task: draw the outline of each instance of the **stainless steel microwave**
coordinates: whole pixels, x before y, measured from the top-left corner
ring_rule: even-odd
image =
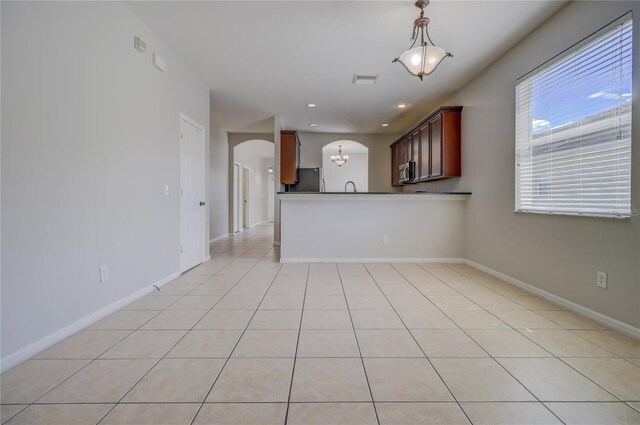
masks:
[[[413,180],[414,165],[414,161],[408,161],[410,162],[406,162],[399,165],[399,182],[404,183]]]

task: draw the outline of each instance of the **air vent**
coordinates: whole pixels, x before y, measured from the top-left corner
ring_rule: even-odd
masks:
[[[375,84],[377,79],[377,75],[368,75],[354,74],[353,80],[353,84],[360,85],[373,85]]]

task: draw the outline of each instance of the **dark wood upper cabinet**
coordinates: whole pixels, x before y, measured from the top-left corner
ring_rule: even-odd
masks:
[[[392,186],[400,186],[398,168],[402,162],[414,161],[414,178],[410,183],[414,183],[452,177],[459,177],[461,173],[461,106],[444,106],[435,111],[391,145],[392,153]]]
[[[431,163],[428,178],[438,178],[443,176],[443,160],[442,155],[443,151],[442,147],[443,143],[442,124],[442,114],[437,114],[429,123],[429,131],[430,137],[429,142]]]
[[[417,130],[411,134],[411,156],[410,160],[414,162],[414,176],[415,176],[421,160],[420,157],[421,143],[420,134],[419,130]]]
[[[429,134],[430,128],[429,124],[425,124],[419,128],[420,148],[420,162],[417,168],[415,175],[418,180],[424,180],[429,178],[431,160],[430,159],[429,138]]]
[[[391,158],[391,176],[392,180],[391,182],[392,186],[400,186],[399,179],[399,166],[401,162],[400,153],[400,149],[402,145],[399,142],[391,146],[392,153]]]
[[[300,166],[300,141],[296,131],[283,131],[281,133],[280,162],[280,166],[281,184],[296,184],[298,181],[298,170]]]

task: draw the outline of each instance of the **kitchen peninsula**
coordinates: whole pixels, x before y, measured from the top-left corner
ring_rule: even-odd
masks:
[[[422,192],[349,192],[295,193],[283,192],[278,194],[281,212],[281,262],[439,262],[454,262],[464,257],[465,212],[466,202],[471,194],[466,192],[448,193]]]

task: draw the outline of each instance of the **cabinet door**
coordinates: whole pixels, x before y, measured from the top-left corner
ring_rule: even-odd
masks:
[[[402,159],[401,163],[405,163],[411,160],[411,138],[412,137],[408,136],[402,142],[402,150],[403,152]]]
[[[437,178],[443,176],[442,147],[442,115],[438,114],[434,119],[430,121],[430,148],[431,164],[429,178]]]
[[[280,161],[281,183],[284,184],[295,184],[298,180],[298,172],[297,172],[299,161],[299,147],[296,133],[290,132],[281,132],[281,150]]]
[[[393,145],[392,144],[391,148],[391,182],[392,186],[399,186],[399,174],[400,152],[400,147],[401,143],[397,143]]]
[[[417,175],[419,179],[424,180],[429,178],[430,170],[430,162],[429,131],[429,126],[428,124],[420,128],[419,132],[420,144],[420,162],[419,169]]]
[[[411,139],[411,159],[414,163],[413,180],[417,180],[420,166],[420,134],[419,129],[412,134]]]
[[[294,167],[295,165],[296,178],[296,182],[298,179],[298,170],[300,167],[301,148],[301,144],[297,134],[296,132],[295,139],[295,143],[294,141],[295,147],[295,162]]]

